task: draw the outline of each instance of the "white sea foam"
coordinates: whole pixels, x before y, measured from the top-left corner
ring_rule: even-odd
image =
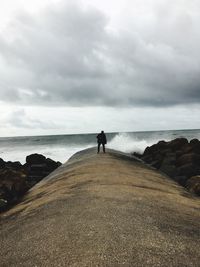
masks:
[[[135,138],[132,134],[124,133],[119,133],[109,142],[108,147],[114,149],[124,152],[128,153],[135,152],[139,153],[143,153],[146,147],[151,145],[155,143],[157,141],[154,139],[148,140],[140,139],[136,137]]]
[[[90,147],[89,145],[81,146],[82,145],[72,146],[55,146],[51,145],[53,146],[41,146],[35,147],[37,148],[31,146],[23,148],[23,146],[21,149],[17,147],[14,151],[10,149],[1,153],[0,156],[1,157],[6,161],[19,161],[23,164],[24,164],[26,160],[26,156],[32,154],[36,153],[41,154],[56,161],[61,161],[59,162],[65,163],[72,155],[81,150]]]

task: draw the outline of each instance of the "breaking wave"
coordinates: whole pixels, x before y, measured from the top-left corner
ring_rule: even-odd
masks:
[[[146,147],[149,146],[153,145],[154,143],[158,141],[158,139],[152,139],[148,140],[146,139],[142,139],[127,133],[119,133],[109,142],[108,147],[114,149],[122,151],[128,153],[135,152],[139,153],[143,153]]]

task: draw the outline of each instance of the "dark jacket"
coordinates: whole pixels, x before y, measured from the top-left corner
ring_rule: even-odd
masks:
[[[101,133],[97,135],[97,142],[101,144],[107,144],[107,139],[105,134],[103,133]]]

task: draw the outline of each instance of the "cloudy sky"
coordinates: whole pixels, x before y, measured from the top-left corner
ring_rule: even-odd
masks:
[[[200,0],[192,0],[79,0],[0,0],[0,136],[78,133],[96,132],[103,129],[107,132],[112,131],[139,131],[147,130],[199,128],[200,116],[200,33],[199,29],[200,21]]]

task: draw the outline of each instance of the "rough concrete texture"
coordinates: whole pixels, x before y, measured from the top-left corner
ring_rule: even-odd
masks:
[[[0,252],[0,266],[94,266],[168,266],[200,266],[200,200],[189,193],[166,176],[144,165],[133,158],[118,152],[109,150],[106,154],[96,154],[96,149],[88,149],[76,154],[67,162],[30,190],[21,203],[5,213],[1,215],[0,232],[1,247]]]

